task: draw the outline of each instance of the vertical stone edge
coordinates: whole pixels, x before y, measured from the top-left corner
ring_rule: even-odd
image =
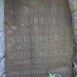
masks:
[[[5,42],[4,44],[5,39],[4,28],[4,0],[0,0],[0,77],[6,77],[5,72]]]
[[[69,2],[70,9],[71,11],[72,21],[72,25],[73,35],[73,39],[74,43],[73,44],[73,63],[72,61],[73,65],[73,77],[77,77],[77,0],[68,0]]]

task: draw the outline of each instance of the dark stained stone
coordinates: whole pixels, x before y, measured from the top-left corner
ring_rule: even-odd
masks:
[[[6,69],[7,77],[47,77],[47,74],[50,73],[57,73],[61,75],[63,77],[71,77],[72,73],[72,55],[73,51],[72,40],[72,31],[70,11],[69,9],[68,0],[5,0],[5,36],[6,42],[5,40],[6,46],[5,44],[6,52]]]

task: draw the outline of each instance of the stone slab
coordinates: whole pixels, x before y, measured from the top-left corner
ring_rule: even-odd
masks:
[[[72,67],[72,55],[73,51],[72,40],[72,28],[70,12],[68,2],[68,0],[6,0],[5,3],[5,36],[6,42],[5,40],[6,58],[6,65],[7,77],[47,77],[47,74],[50,73],[57,73],[61,75],[63,77],[71,77]]]

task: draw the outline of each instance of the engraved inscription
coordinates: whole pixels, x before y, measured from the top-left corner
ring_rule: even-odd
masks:
[[[8,0],[6,1],[5,2],[5,30],[6,42],[5,40],[6,46],[6,65],[7,75],[14,77],[46,77],[47,73],[50,72],[55,73],[59,73],[63,76],[61,77],[67,77],[67,73],[71,73],[71,67],[72,49],[72,40],[71,23],[71,19],[69,15],[69,9],[66,0],[62,1],[62,0],[25,0],[17,0],[11,1],[13,0]],[[67,68],[68,66],[68,70],[66,69],[61,69],[61,71],[57,71],[59,67],[60,68]],[[69,72],[65,72],[66,71],[67,71]],[[63,74],[65,73],[65,75]],[[68,76],[70,77],[70,75]]]

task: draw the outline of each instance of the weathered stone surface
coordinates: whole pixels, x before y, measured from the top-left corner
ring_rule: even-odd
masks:
[[[68,1],[66,0],[6,0],[5,3],[5,30],[6,42],[5,40],[6,46],[6,65],[7,77],[42,77],[46,77],[49,72],[52,73],[58,73],[64,77],[71,77],[72,63],[72,54],[73,50],[72,43],[72,35],[71,24],[71,20],[69,8]]]

